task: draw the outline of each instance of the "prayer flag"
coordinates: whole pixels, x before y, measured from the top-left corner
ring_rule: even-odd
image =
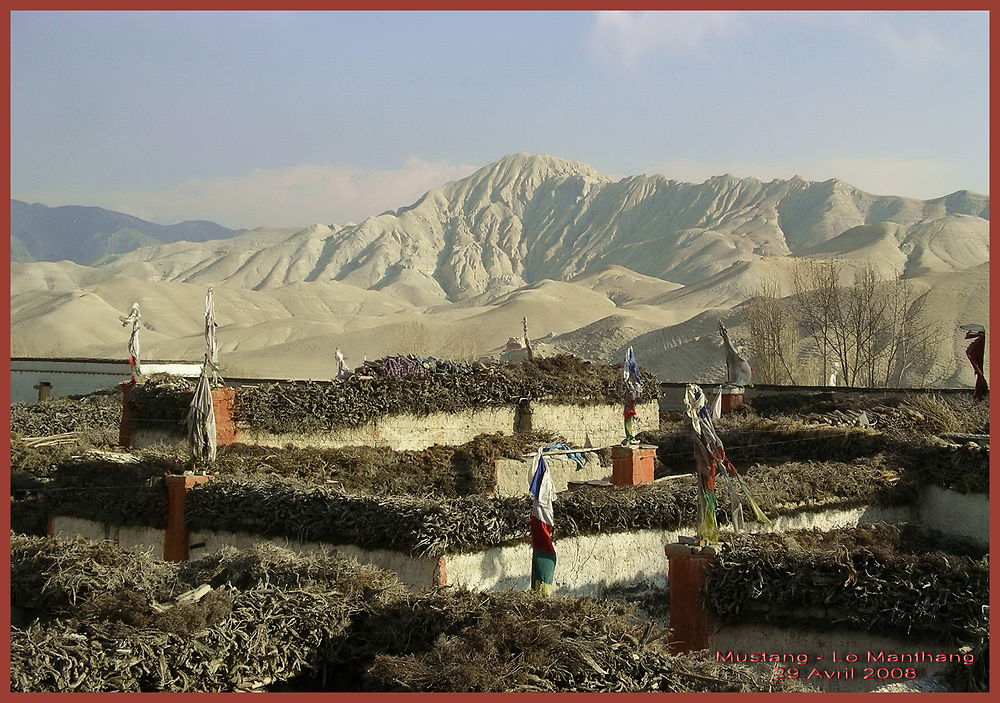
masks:
[[[554,489],[544,458],[540,450],[535,456],[535,468],[530,485],[530,490],[533,500],[531,523],[532,562],[531,579],[531,589],[549,596],[554,580],[554,572],[556,564],[556,555],[552,540],[552,533],[554,521],[553,512]]]

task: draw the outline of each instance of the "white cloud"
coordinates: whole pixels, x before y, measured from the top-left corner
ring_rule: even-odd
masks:
[[[822,181],[835,178],[877,195],[897,195],[922,199],[935,198],[963,189],[986,193],[988,182],[971,182],[966,171],[947,161],[931,158],[831,156],[827,157],[790,161],[750,161],[714,162],[686,159],[680,159],[662,162],[647,170],[677,180],[700,183],[712,176],[727,173],[740,177],[753,177],[765,182],[774,178],[786,179],[796,175],[812,181]]]
[[[16,194],[18,198],[54,205],[77,204],[102,206],[157,222],[168,223],[189,219],[212,220],[229,227],[298,226],[314,223],[341,224],[411,204],[427,190],[468,175],[478,167],[441,161],[430,162],[411,156],[400,168],[388,170],[363,169],[343,164],[306,164],[276,169],[258,169],[242,175],[205,179],[194,179],[160,191],[119,191],[99,193],[77,191]]]
[[[718,11],[679,11],[659,12],[601,11],[596,14],[589,40],[589,47],[592,53],[603,61],[626,68],[634,67],[643,55],[657,51],[690,52],[711,41],[727,35],[739,29],[741,21],[741,13]]]
[[[892,14],[887,14],[868,12],[853,12],[844,15],[848,22],[857,32],[866,37],[875,45],[903,63],[949,60],[954,59],[956,47],[951,46],[941,35],[926,27],[909,26],[901,27]]]

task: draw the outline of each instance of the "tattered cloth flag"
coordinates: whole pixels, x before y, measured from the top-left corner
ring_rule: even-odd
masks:
[[[717,501],[715,485],[717,475],[721,472],[727,482],[734,529],[741,532],[745,526],[741,501],[746,500],[758,522],[770,523],[753,498],[748,487],[726,454],[722,441],[715,432],[711,411],[707,405],[705,395],[698,385],[688,384],[685,394],[686,411],[691,421],[695,457],[700,486],[698,497],[699,518],[698,527],[698,536],[709,542],[718,542]]]
[[[342,353],[339,347],[337,347],[335,352],[335,356],[337,363],[337,378],[343,378],[346,374],[346,369],[345,358]]]
[[[635,441],[634,423],[637,416],[636,403],[640,396],[642,391],[639,369],[632,347],[629,346],[626,353],[623,373],[625,386],[624,417],[625,440],[622,444],[628,444]]]
[[[984,326],[977,324],[970,324],[961,326],[966,332],[966,338],[975,340],[966,348],[966,355],[973,367],[976,377],[976,382],[973,399],[976,403],[983,398],[990,392],[983,370],[985,355],[985,344],[986,332]]]
[[[142,379],[140,367],[140,354],[139,333],[141,321],[141,316],[138,303],[133,303],[128,317],[120,316],[119,317],[123,327],[131,324],[132,326],[128,343],[129,364],[133,383],[138,383]]]
[[[209,375],[209,364],[207,360],[203,365],[201,374],[197,383],[187,416],[188,437],[195,463],[213,463],[216,458],[216,427]]]
[[[586,454],[574,452],[563,455],[568,459],[571,460],[577,465],[577,469],[583,469],[587,461]],[[544,452],[553,451],[567,451],[573,449],[567,444],[562,442],[558,442],[545,446],[542,451]]]
[[[552,480],[540,449],[535,456],[535,467],[530,484],[530,492],[533,498],[531,521],[532,566],[531,573],[531,589],[549,596],[554,580],[554,572],[556,564],[556,555],[552,540],[552,533],[554,522],[553,502],[554,492]]]
[[[211,370],[211,381],[217,384],[221,382],[219,374],[218,355],[217,330],[218,326],[215,320],[213,290],[210,286],[207,291],[205,303],[205,332],[206,346],[205,361]]]
[[[721,418],[722,412],[722,401],[723,389],[721,386],[717,392],[711,407],[711,416],[712,420],[717,420]]]
[[[727,377],[727,384],[734,386],[741,386],[752,385],[752,370],[748,361],[737,352],[730,339],[724,323],[720,319],[719,327],[726,353]]]

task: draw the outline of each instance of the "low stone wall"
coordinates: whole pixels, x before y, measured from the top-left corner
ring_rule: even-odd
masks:
[[[556,538],[557,566],[555,576],[555,589],[560,592],[580,594],[598,594],[607,586],[652,585],[665,588],[667,581],[667,560],[664,554],[664,546],[677,541],[679,535],[694,535],[693,527],[679,530],[642,530],[617,533]],[[453,554],[446,557],[448,583],[481,590],[523,589],[528,587],[531,567],[531,551],[527,544],[499,546],[479,553]],[[897,522],[912,519],[909,507],[884,508],[874,507],[809,511],[773,519],[770,525],[749,524],[751,532],[776,532],[805,528],[827,530],[877,522]]]

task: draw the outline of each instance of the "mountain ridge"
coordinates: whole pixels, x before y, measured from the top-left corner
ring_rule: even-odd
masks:
[[[124,253],[144,246],[152,246],[181,240],[198,241],[232,236],[244,230],[233,230],[205,220],[189,220],[171,225],[159,225],[128,214],[93,206],[68,205],[51,207],[38,203],[29,203],[11,198],[11,259],[18,262],[67,260],[86,265],[110,254]]]
[[[964,191],[925,201],[897,196],[875,196],[836,179],[815,183],[798,178],[765,182],[728,175],[712,177],[701,184],[684,183],[659,175],[634,175],[615,180],[584,163],[551,156],[520,153],[504,157],[464,178],[432,189],[410,205],[338,228],[314,225],[268,247],[241,253],[227,252],[227,264],[211,251],[211,241],[201,248],[146,248],[102,259],[97,265],[109,267],[139,263],[151,264],[159,280],[174,280],[180,270],[232,271],[241,285],[261,289],[303,280],[338,280],[366,289],[382,290],[396,284],[421,287],[422,297],[451,302],[496,296],[542,279],[565,280],[617,263],[641,274],[688,285],[724,271],[735,262],[806,253],[852,228],[889,222],[908,229],[960,214],[976,219],[971,237],[988,240],[988,197]],[[187,274],[183,280],[225,285],[228,276]],[[238,249],[239,235],[229,240]],[[964,267],[981,262],[961,261]]]

